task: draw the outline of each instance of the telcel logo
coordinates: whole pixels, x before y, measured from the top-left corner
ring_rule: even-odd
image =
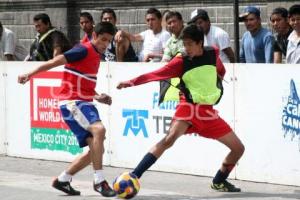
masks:
[[[129,134],[129,130],[131,130],[136,137],[141,130],[145,138],[148,138],[148,135],[144,120],[147,119],[148,119],[148,110],[143,110],[127,109],[123,109],[122,114],[123,118],[127,118],[126,124],[125,127],[123,134],[123,136],[127,136]]]

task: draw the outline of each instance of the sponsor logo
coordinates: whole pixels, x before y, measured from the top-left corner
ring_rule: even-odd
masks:
[[[31,124],[31,149],[45,149],[53,151],[63,151],[68,152],[74,155],[82,152],[83,150],[79,148],[77,140],[64,122],[60,113],[59,108],[58,92],[61,84],[61,79],[63,72],[45,72],[33,77],[30,81],[30,102]]]
[[[299,142],[300,142],[300,106],[300,102],[295,83],[293,79],[290,82],[290,93],[287,99],[287,103],[286,101],[283,109],[282,120],[282,126],[284,133],[284,137],[290,137],[292,141],[297,137]],[[298,142],[299,148],[299,152],[300,150],[300,143],[299,143]]]
[[[123,136],[127,136],[131,131],[136,137],[138,135],[140,131],[142,132],[144,137],[147,138],[148,138],[148,134],[145,123],[145,119],[148,119],[148,110],[143,110],[127,109],[123,109],[122,114],[123,118],[126,118],[127,120],[125,126],[124,133],[123,131]]]
[[[178,103],[178,101],[172,100],[167,101],[163,102],[159,105],[159,94],[158,92],[154,92],[153,95],[152,103],[152,107],[153,109],[164,110],[175,110]]]

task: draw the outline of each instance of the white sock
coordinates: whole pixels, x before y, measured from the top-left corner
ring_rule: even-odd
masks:
[[[65,172],[67,171],[63,171],[58,177],[58,180],[61,182],[70,182],[72,178],[72,175],[71,175],[67,173]]]
[[[94,183],[96,184],[100,183],[105,180],[104,176],[103,175],[103,170],[95,170],[94,175]]]

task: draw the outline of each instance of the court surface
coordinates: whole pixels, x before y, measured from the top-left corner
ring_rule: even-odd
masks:
[[[248,199],[259,200],[287,200],[300,199],[300,187],[278,185],[258,183],[243,181],[231,180],[232,183],[242,188],[243,192],[239,193],[222,193],[211,190],[209,186],[212,178],[205,177],[149,171],[144,174],[141,181],[141,190],[134,200],[212,200],[244,200]],[[91,167],[85,169],[73,178],[72,186],[81,191],[82,196],[67,196],[51,187],[51,182],[54,176],[58,175],[69,163],[19,158],[0,156],[0,190],[1,200],[63,200],[76,199],[80,200],[99,199],[118,199],[116,198],[104,198],[92,190],[92,172]],[[124,171],[128,171],[128,169],[109,167],[104,167],[105,175],[110,184],[117,175]]]

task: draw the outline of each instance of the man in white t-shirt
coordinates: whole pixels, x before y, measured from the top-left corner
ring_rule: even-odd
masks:
[[[0,61],[15,61],[13,60],[19,61],[23,61],[26,57],[28,53],[24,46],[21,45],[15,34],[15,33],[8,29],[3,27],[1,21],[0,24]]]
[[[163,30],[161,24],[162,16],[160,12],[160,11],[155,8],[151,8],[147,10],[146,15],[146,22],[149,29],[146,30],[138,34],[131,34],[123,31],[119,31],[116,35],[115,38],[122,37],[127,37],[132,41],[143,41],[142,49],[140,53],[139,54],[139,61],[146,62],[152,61],[157,62],[161,60],[162,58],[164,49],[167,41],[170,37],[170,35],[167,31]]]
[[[220,53],[220,57],[223,63],[229,63],[229,62],[233,63],[235,62],[234,53],[231,47],[230,42],[229,34],[222,29],[218,27],[214,26],[211,25],[209,17],[206,11],[202,9],[195,9],[191,14],[191,20],[187,23],[189,24],[193,23],[197,25],[199,27],[201,27],[205,35],[204,40],[204,46],[215,46],[219,49]]]
[[[286,63],[291,64],[300,64],[300,4],[293,4],[289,9],[289,23],[293,29],[288,38],[287,54],[286,59]]]

